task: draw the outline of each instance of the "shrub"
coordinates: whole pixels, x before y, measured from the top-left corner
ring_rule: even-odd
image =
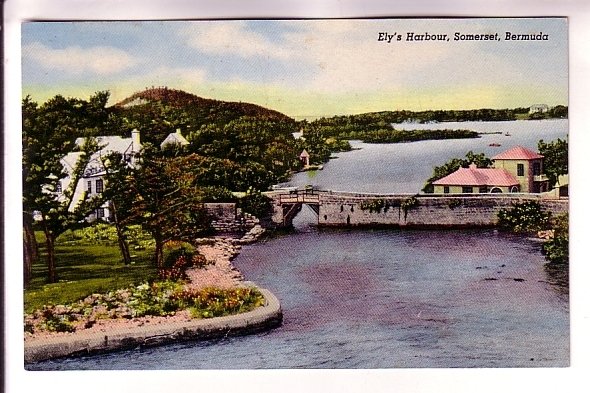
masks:
[[[182,295],[186,302],[190,304],[189,310],[193,318],[208,318],[234,314],[249,311],[264,304],[264,298],[260,292],[253,288],[240,288],[230,289],[207,288],[197,291],[185,291]]]
[[[569,218],[567,213],[565,213],[556,217],[555,221],[553,225],[554,231],[554,237],[543,244],[543,253],[545,254],[545,258],[551,263],[560,264],[565,264],[569,262]]]
[[[60,236],[60,241],[82,241],[93,244],[106,241],[111,242],[117,242],[117,234],[114,226],[103,222],[96,222],[82,228],[81,228],[66,232]]]
[[[159,270],[158,275],[161,280],[170,280],[175,281],[187,279],[186,270],[192,267],[202,268],[209,263],[204,256],[198,253],[194,248],[194,247],[187,243],[180,243],[181,246],[169,252],[164,261],[164,268]]]
[[[538,201],[527,201],[525,202],[513,204],[512,209],[502,209],[498,214],[498,226],[503,230],[519,233],[533,233],[541,230],[548,229],[551,215],[547,212],[543,211]]]
[[[195,253],[194,247],[187,243],[181,243],[180,247],[175,248],[170,251],[164,260],[164,267],[169,268],[175,265],[180,257],[185,257],[186,261],[190,261]]]
[[[416,196],[412,196],[412,197],[406,199],[401,202],[401,209],[403,210],[404,214],[404,219],[407,219],[407,215],[408,211],[415,209],[419,206],[419,202]]]
[[[269,216],[272,212],[272,202],[270,198],[262,194],[260,191],[250,188],[246,193],[246,195],[239,200],[239,206],[243,212],[248,213],[258,218],[263,218]]]

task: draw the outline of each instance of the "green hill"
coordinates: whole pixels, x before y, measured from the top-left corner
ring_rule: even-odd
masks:
[[[245,117],[284,123],[294,124],[295,120],[277,111],[265,108],[255,104],[239,102],[230,102],[204,98],[181,90],[172,89],[165,87],[157,87],[144,90],[136,93],[114,105],[114,109],[118,111],[128,122],[130,127],[141,127],[143,140],[153,143],[159,143],[168,133],[180,128],[184,135],[194,131],[199,130],[202,126],[209,125],[223,126],[237,119]],[[151,126],[146,130],[147,124]]]

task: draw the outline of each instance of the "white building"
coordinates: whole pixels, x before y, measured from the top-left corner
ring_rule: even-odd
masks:
[[[549,106],[545,104],[534,104],[536,105],[532,105],[529,109],[529,114],[538,113],[545,113],[549,111]]]
[[[101,160],[109,154],[115,152],[121,154],[124,161],[131,165],[135,165],[137,155],[141,149],[140,132],[135,128],[131,133],[131,137],[125,138],[118,136],[100,136],[95,138],[100,149],[92,155],[85,169],[83,174],[75,188],[73,198],[68,210],[72,211],[83,200],[85,193],[88,198],[103,192],[105,187],[105,179],[104,181],[105,169]],[[57,188],[58,198],[64,200],[63,191],[69,188],[72,180],[71,177],[82,152],[71,152],[62,158],[61,162],[67,174],[58,184]],[[103,219],[108,220],[110,216],[106,203],[88,217],[89,220],[98,219]],[[81,148],[85,142],[85,138],[77,138],[75,144]]]
[[[164,140],[160,145],[161,149],[163,149],[168,145],[172,145],[185,146],[191,144],[182,136],[180,128],[179,130],[178,128],[175,133],[170,133]]]

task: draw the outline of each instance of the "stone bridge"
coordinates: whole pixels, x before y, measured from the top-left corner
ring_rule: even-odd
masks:
[[[382,226],[431,228],[438,227],[490,227],[497,224],[497,214],[502,209],[510,208],[515,203],[533,200],[539,202],[544,210],[557,214],[568,211],[568,198],[556,198],[541,194],[401,194],[378,194],[309,190],[280,190],[264,193],[273,200],[272,223],[279,227],[290,227],[293,219],[305,204],[316,213],[318,226]]]

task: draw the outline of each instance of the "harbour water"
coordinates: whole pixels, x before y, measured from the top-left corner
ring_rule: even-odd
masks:
[[[49,361],[33,365],[29,369],[49,370],[78,369],[248,369],[271,368],[406,368],[431,367],[567,367],[569,363],[569,317],[568,284],[562,271],[547,268],[538,243],[492,230],[457,230],[435,231],[395,229],[365,230],[329,230],[316,228],[314,212],[304,208],[295,220],[294,231],[245,247],[233,263],[247,278],[272,291],[281,301],[285,318],[282,327],[261,334],[203,342],[182,343],[160,347],[119,352],[106,355]],[[476,140],[429,141],[396,145],[370,145],[354,142],[361,149],[341,154],[314,177],[308,173],[297,174],[292,184],[315,184],[324,188],[372,192],[417,192],[436,166],[455,156],[462,156],[468,151],[494,153],[518,144],[534,149],[538,139],[550,140],[566,137],[567,121],[480,123],[458,123],[460,128],[489,127],[512,135],[490,134]],[[487,145],[498,138],[503,146],[495,149]],[[453,128],[445,123],[431,126]]]
[[[432,140],[398,144],[368,144],[357,141],[350,143],[356,150],[336,154],[338,158],[330,161],[324,165],[324,171],[304,172],[296,174],[288,185],[293,186],[301,186],[312,184],[320,188],[338,191],[389,193],[418,193],[431,175],[434,167],[442,165],[451,158],[462,158],[469,151],[476,153],[484,152],[488,158],[519,145],[536,151],[538,140],[550,141],[560,138],[565,140],[568,130],[568,120],[544,120],[538,121],[483,122],[450,122],[430,124],[394,124],[395,129],[469,129],[483,134],[480,138],[466,139]],[[501,146],[489,146],[497,143]]]

